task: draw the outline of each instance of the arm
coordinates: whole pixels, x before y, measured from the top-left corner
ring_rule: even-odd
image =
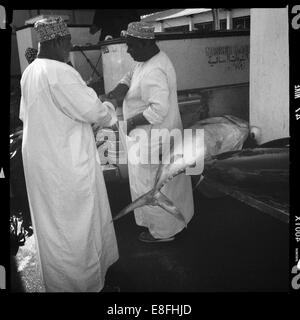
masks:
[[[67,84],[56,84],[51,87],[52,94],[53,100],[57,106],[61,109],[61,111],[74,120],[84,122],[91,123],[98,123],[102,126],[108,126],[112,125],[112,118],[109,112],[107,107],[99,100],[95,91],[87,86],[84,82],[73,83]]]
[[[122,108],[122,103],[126,94],[129,89],[129,88],[126,84],[120,83],[114,89],[107,94],[106,94],[99,96],[99,98],[102,102],[107,101],[111,102],[114,106],[116,110],[118,106]]]
[[[132,130],[138,126],[142,125],[153,124],[157,124],[162,123],[168,112],[169,108],[169,92],[168,83],[166,75],[162,70],[157,69],[150,72],[143,80],[141,85],[142,93],[142,98],[147,104],[147,109],[143,112],[127,120],[127,135]]]
[[[129,89],[129,86],[127,84],[123,83],[119,83],[114,89],[107,94],[107,97],[110,99],[123,100],[127,93]]]
[[[169,96],[170,92],[169,89],[167,76],[163,70],[159,69],[155,69],[145,76],[142,82],[141,86],[141,90],[142,100],[146,102],[149,107],[143,112],[143,116],[153,125],[162,123],[167,115],[170,107],[169,102]]]
[[[118,103],[118,104],[122,105],[121,103],[125,97],[130,87],[132,75],[133,75],[133,70],[130,71],[123,77],[115,88],[106,95],[108,99],[115,99]]]
[[[144,125],[148,125],[151,123],[144,117],[143,113],[140,113],[135,116],[127,120],[127,134],[128,136],[130,132],[138,126]]]
[[[20,105],[19,114],[19,118],[23,123],[24,121],[24,104],[23,95],[21,95]]]

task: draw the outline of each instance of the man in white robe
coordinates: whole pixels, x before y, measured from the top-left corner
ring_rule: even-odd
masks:
[[[145,154],[146,148],[153,156],[164,145],[168,145],[169,139],[168,134],[163,134],[161,145],[151,139],[151,129],[166,129],[170,134],[173,129],[182,130],[182,123],[178,106],[176,76],[172,63],[166,54],[159,49],[154,40],[154,27],[144,22],[133,22],[128,25],[126,42],[128,47],[127,51],[137,63],[132,71],[128,72],[114,89],[106,96],[110,99],[123,100],[123,111],[124,119],[127,123],[127,137],[123,137],[126,133],[120,127],[120,134],[126,142],[128,151],[132,150]],[[141,232],[139,239],[145,242],[157,242],[173,240],[175,235],[181,231],[185,226],[184,222],[180,221],[159,206],[145,206],[134,210],[136,224],[148,228],[148,232]],[[194,208],[191,178],[184,173],[179,175],[165,185],[161,190],[175,205],[183,214],[186,224],[190,221],[194,213]],[[129,181],[133,201],[153,188],[158,167],[158,163],[138,164],[132,163],[128,157]],[[143,129],[147,134],[149,144],[137,142],[137,138],[139,131],[134,129]]]
[[[39,38],[39,50],[37,58],[25,69],[21,81],[22,93],[20,111],[20,118],[23,122],[23,138],[22,153],[26,183],[39,261],[41,266],[42,276],[47,292],[100,292],[104,286],[106,271],[119,257],[115,233],[105,184],[96,147],[91,124],[112,125],[112,118],[106,107],[98,98],[94,90],[87,86],[77,71],[66,63],[71,47],[71,38],[68,28],[61,18],[56,19],[46,19],[36,22],[35,29]]]

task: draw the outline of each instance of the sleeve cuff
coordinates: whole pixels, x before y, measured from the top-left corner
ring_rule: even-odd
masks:
[[[143,112],[143,116],[148,120],[150,124],[154,124],[153,125],[162,123],[164,119],[163,118],[163,117],[159,115],[154,111],[153,111],[151,107],[149,107]]]
[[[119,82],[119,84],[124,84],[128,86],[129,88],[130,86],[130,81],[126,79],[121,79]]]
[[[130,87],[131,79],[132,75],[131,72],[128,73],[118,82],[126,85],[129,87]]]

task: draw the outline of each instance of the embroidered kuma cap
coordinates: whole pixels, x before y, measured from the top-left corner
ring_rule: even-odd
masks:
[[[70,35],[67,25],[63,20],[61,17],[50,17],[43,19],[39,20],[35,23],[34,28],[36,30],[39,42],[42,42],[54,39],[58,37],[62,37],[68,35]]]
[[[128,24],[128,27],[126,32],[126,36],[129,36],[144,39],[153,39],[155,38],[154,31],[155,28],[151,23],[147,22],[132,22]]]

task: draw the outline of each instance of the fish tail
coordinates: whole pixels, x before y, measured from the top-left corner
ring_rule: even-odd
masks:
[[[146,205],[155,206],[159,206],[179,220],[184,222],[186,228],[187,226],[186,222],[184,218],[184,217],[178,208],[174,205],[172,201],[161,192],[156,190],[150,190],[149,192],[141,196],[123,209],[114,217],[113,217],[112,221],[116,221],[130,212],[134,211],[133,210]]]
[[[193,192],[196,188],[197,190],[197,188],[203,180],[204,178],[205,177],[201,174],[198,181],[193,189]]]
[[[112,221],[116,221],[130,212],[136,209],[145,205],[149,205],[150,203],[151,198],[154,198],[149,194],[154,192],[152,190],[138,198],[130,204],[123,209],[114,217],[113,217]]]
[[[183,215],[181,212],[168,197],[163,194],[163,193],[159,191],[155,193],[155,203],[166,211],[172,215],[180,221],[182,221],[185,225],[186,228],[187,226],[187,225]]]

